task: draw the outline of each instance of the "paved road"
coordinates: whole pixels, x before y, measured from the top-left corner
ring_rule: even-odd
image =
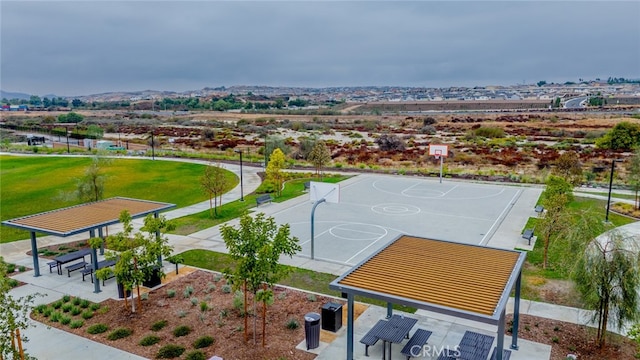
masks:
[[[564,108],[569,109],[585,108],[585,103],[588,97],[577,97],[579,98],[574,98],[566,101],[564,105]]]

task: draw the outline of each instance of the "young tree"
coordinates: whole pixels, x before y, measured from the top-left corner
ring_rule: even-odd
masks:
[[[314,146],[311,151],[308,157],[308,161],[312,162],[316,170],[316,175],[321,178],[321,172],[323,167],[328,164],[331,160],[331,155],[329,150],[324,141],[318,141]]]
[[[536,224],[536,228],[539,235],[543,240],[544,247],[543,256],[543,268],[548,269],[548,256],[551,240],[555,238],[571,224],[571,215],[567,210],[567,206],[572,197],[571,186],[565,179],[552,175],[547,180],[547,186],[542,196],[542,204],[545,208],[545,212],[540,214],[540,218]]]
[[[267,179],[271,181],[275,184],[276,188],[276,195],[279,196],[281,195],[282,187],[284,180],[284,174],[282,170],[284,169],[286,164],[285,160],[285,156],[283,152],[278,148],[273,151],[270,157],[270,159],[266,169],[266,173]]]
[[[103,167],[110,161],[107,159],[98,157],[94,157],[91,164],[85,169],[84,176],[77,180],[76,194],[77,198],[84,202],[92,202],[102,200],[104,195],[106,176],[103,172]]]
[[[264,333],[266,314],[266,305],[273,296],[271,286],[286,274],[287,268],[278,263],[281,255],[291,256],[301,250],[297,237],[290,237],[290,229],[288,224],[282,225],[278,227],[272,217],[266,218],[264,213],[259,213],[253,217],[246,214],[241,217],[238,229],[228,225],[221,226],[221,233],[231,257],[236,262],[235,269],[226,268],[224,272],[226,278],[236,290],[243,288],[244,294],[244,312],[247,313],[247,292],[253,293],[253,300],[254,314],[256,300],[263,302],[263,337]],[[245,342],[247,339],[247,319],[245,315]],[[256,333],[256,321],[254,316],[254,344]]]
[[[29,340],[19,331],[35,325],[29,320],[29,314],[33,308],[33,303],[35,298],[42,295],[38,293],[32,294],[19,298],[15,298],[9,293],[12,287],[9,282],[10,278],[7,275],[7,265],[0,255],[0,359],[17,359],[32,358],[23,351],[22,343]]]
[[[553,173],[563,178],[573,186],[577,186],[582,183],[583,175],[583,171],[579,156],[575,151],[567,151],[559,156],[559,157],[555,162],[555,168],[553,169]]]
[[[588,243],[582,256],[577,263],[573,278],[584,301],[589,308],[595,309],[593,320],[597,320],[598,328],[596,341],[600,347],[605,347],[608,321],[612,316],[620,329],[626,321],[639,320],[640,316],[638,293],[640,282],[639,252],[637,240],[614,229],[592,240]]]
[[[640,146],[634,153],[630,160],[629,169],[629,182],[632,188],[635,192],[635,208],[640,211],[640,199],[639,195],[640,187]]]
[[[210,165],[205,167],[204,174],[200,179],[201,187],[205,193],[209,196],[210,210],[210,216],[213,217],[218,215],[217,210],[218,206],[222,206],[222,196],[224,192],[229,186],[229,182],[224,170],[219,163],[215,165]],[[218,202],[218,196],[219,198],[219,205]]]
[[[114,249],[105,253],[105,258],[116,261],[114,269],[106,268],[97,271],[95,276],[99,279],[104,279],[113,273],[118,283],[122,284],[125,291],[129,291],[136,287],[138,295],[138,308],[142,309],[140,293],[140,285],[151,278],[161,264],[161,258],[170,256],[173,249],[168,243],[168,238],[162,235],[176,226],[162,216],[155,218],[151,213],[145,217],[143,226],[138,233],[133,234],[132,218],[128,211],[124,210],[120,215],[120,220],[123,225],[123,231],[106,238],[109,249]],[[136,311],[132,292],[131,297],[132,312]],[[91,241],[92,248],[100,245],[95,241]],[[159,276],[165,276],[160,271]],[[127,306],[125,296],[125,307]]]

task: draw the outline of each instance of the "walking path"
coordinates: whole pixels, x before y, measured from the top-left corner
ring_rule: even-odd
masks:
[[[25,334],[31,341],[26,344],[27,353],[40,359],[83,357],[90,353],[92,359],[142,359],[142,358],[90,340],[34,322],[35,327],[26,330]],[[533,208],[542,190],[540,186],[522,186],[522,192],[487,243],[488,246],[511,249],[524,246],[525,240],[520,238],[520,232],[529,216],[536,216]],[[48,303],[66,294],[76,294],[82,292],[82,296],[92,301],[101,301],[114,295],[107,290],[97,294],[87,292],[85,284],[67,280],[67,277],[32,277],[34,272],[30,271],[15,277],[29,284],[11,290],[12,295],[18,297],[37,292],[48,296],[36,298],[36,303]],[[591,313],[581,309],[523,300],[520,310],[524,314],[593,326],[589,321]],[[168,235],[169,241],[176,253],[196,248],[223,252],[227,252],[219,232],[219,225],[186,236]],[[223,196],[223,202],[226,203],[240,199],[242,195],[252,193],[260,184],[258,173],[263,169],[244,165],[242,193],[239,185]],[[30,256],[25,255],[30,249],[29,239],[0,245],[0,254],[8,261],[19,265],[32,266]],[[320,261],[313,261],[306,257],[296,256],[283,262],[289,265],[340,275],[351,267],[343,265]],[[205,201],[198,204],[162,213],[168,220],[199,212],[209,210],[209,202]],[[306,197],[299,197],[283,203],[274,203],[258,208],[268,216],[303,201],[307,201]],[[531,350],[524,351],[515,359],[539,359],[548,358],[549,346],[536,347],[531,345]],[[37,238],[40,246],[76,241],[86,238],[86,233],[66,238],[47,236]],[[460,324],[460,319],[450,319],[442,315],[428,313],[419,310],[415,315]],[[224,168],[238,174],[241,167],[231,164],[221,164]],[[328,359],[333,358],[335,349],[318,357]],[[112,233],[120,231],[119,226],[111,226],[108,230]],[[48,270],[45,261],[40,271],[44,274]],[[142,226],[142,219],[137,219],[133,225]],[[226,224],[236,225],[239,220],[235,219]],[[532,357],[523,356],[533,350]],[[334,356],[343,357],[345,353],[338,353]]]

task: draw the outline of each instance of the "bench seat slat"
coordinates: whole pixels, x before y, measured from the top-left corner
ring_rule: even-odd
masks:
[[[422,348],[427,342],[432,333],[433,332],[425,330],[420,328],[416,330],[416,331],[401,351],[401,355],[402,354],[407,356],[407,360],[411,357],[418,357],[422,355]],[[415,348],[417,345],[419,349],[416,355]]]

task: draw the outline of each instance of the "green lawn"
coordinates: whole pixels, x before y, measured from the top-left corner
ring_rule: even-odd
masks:
[[[0,219],[4,220],[33,214],[79,204],[79,200],[69,196],[74,190],[78,180],[92,161],[91,157],[46,157],[0,156]],[[106,179],[104,198],[119,196],[171,203],[183,207],[208,199],[199,186],[199,180],[204,172],[204,165],[173,161],[125,159],[113,159],[103,166]],[[28,232],[0,225],[0,242],[4,243],[29,238]],[[240,181],[233,173],[227,172],[233,187]]]
[[[289,274],[278,283],[286,286],[336,297],[340,297],[340,292],[329,289],[329,283],[339,276],[327,273],[323,273],[296,267],[288,266]],[[184,264],[198,268],[221,272],[226,268],[233,268],[235,264],[234,260],[227,254],[208,250],[196,249],[192,249],[179,254],[184,260]],[[354,300],[376,305],[386,307],[386,302],[381,301],[358,296]],[[394,304],[394,309],[414,313],[417,309]]]

